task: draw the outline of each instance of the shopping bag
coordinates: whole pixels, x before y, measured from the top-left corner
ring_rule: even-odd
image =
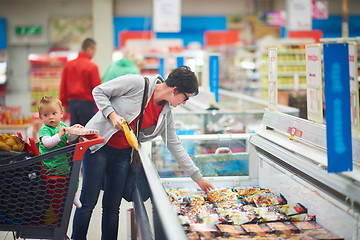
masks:
[[[139,154],[135,149],[133,149],[132,156],[132,162],[127,178],[124,191],[123,197],[126,201],[131,202],[134,200],[133,197],[136,187],[139,191],[143,202],[149,199],[151,195],[151,191],[150,188],[143,166],[142,166]]]

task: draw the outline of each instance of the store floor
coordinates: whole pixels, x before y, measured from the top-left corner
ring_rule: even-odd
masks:
[[[90,224],[89,229],[88,236],[88,240],[101,240],[101,216],[102,212],[101,208],[102,190],[99,198],[98,203],[93,213]],[[127,201],[123,200],[121,204],[120,213],[120,224],[118,236],[118,240],[123,240],[130,239],[130,232],[128,231],[130,222],[128,211],[132,207],[132,203],[128,203]],[[0,240],[14,240],[12,232],[0,232]],[[75,206],[73,206],[68,229],[68,236],[71,237],[73,215],[75,210]],[[148,213],[151,214],[151,205],[150,200],[144,203]],[[152,222],[152,216],[148,215],[150,222]]]

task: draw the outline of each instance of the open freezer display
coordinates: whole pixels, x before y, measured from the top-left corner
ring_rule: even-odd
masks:
[[[249,159],[248,164],[248,174],[244,175],[220,176],[210,176],[206,178],[212,182],[216,188],[210,195],[202,192],[190,178],[182,176],[176,177],[159,177],[153,163],[145,153],[140,153],[153,194],[152,203],[156,213],[154,219],[155,239],[227,239],[231,238],[238,239],[338,239],[355,240],[359,239],[359,207],[358,173],[327,174],[325,170],[326,149],[322,146],[321,133],[324,127],[316,125],[312,133],[318,141],[315,145],[308,141],[303,142],[299,139],[289,140],[289,135],[277,128],[272,122],[279,120],[279,127],[286,128],[284,120],[297,121],[298,126],[314,125],[302,119],[284,114],[266,111],[262,124],[257,133],[250,136],[249,145],[246,147]],[[267,145],[270,141],[274,145]]]
[[[248,160],[247,143],[251,134],[205,134],[201,135],[179,135],[182,145],[193,160],[204,176],[208,177],[241,175],[242,176],[248,175]],[[166,147],[161,138],[157,138],[151,142],[151,157],[161,178],[167,178],[186,177],[187,175],[181,170],[173,157]]]
[[[249,141],[249,166],[253,169],[252,176],[260,186],[271,189],[276,192],[287,193],[287,199],[291,202],[299,202],[308,207],[316,217],[317,222],[329,229],[334,233],[343,237],[348,240],[355,240],[360,239],[360,177],[359,156],[360,141],[357,136],[353,136],[353,172],[328,173],[327,166],[326,126],[278,112],[266,111],[263,118],[261,126]],[[290,129],[295,128],[302,131],[301,137],[292,135]]]

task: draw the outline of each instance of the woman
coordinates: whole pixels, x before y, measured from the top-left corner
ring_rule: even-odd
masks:
[[[126,139],[120,123],[125,120],[136,130],[135,124],[140,113],[145,83],[143,76],[127,74],[97,86],[92,92],[99,111],[88,123],[85,127],[99,130],[101,136],[105,139],[104,143],[92,146],[85,154],[83,160],[83,182],[80,200],[83,206],[75,211],[72,240],[85,240],[92,212],[97,202],[104,178],[104,185],[102,227],[102,239],[107,240],[117,239],[118,231],[120,202],[123,196],[126,180],[130,165],[131,148]],[[198,94],[198,83],[197,78],[190,68],[184,66],[175,69],[171,72],[165,82],[159,77],[155,77],[149,80],[148,97],[139,134],[140,142],[150,141],[157,136],[161,135],[167,147],[179,165],[199,186],[203,191],[207,192],[213,188],[212,184],[203,177],[181,144],[176,134],[171,108],[185,103],[192,96]]]

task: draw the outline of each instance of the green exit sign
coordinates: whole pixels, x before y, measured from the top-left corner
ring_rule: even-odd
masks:
[[[18,35],[40,35],[42,31],[42,28],[39,26],[19,26],[15,27],[15,34]]]

